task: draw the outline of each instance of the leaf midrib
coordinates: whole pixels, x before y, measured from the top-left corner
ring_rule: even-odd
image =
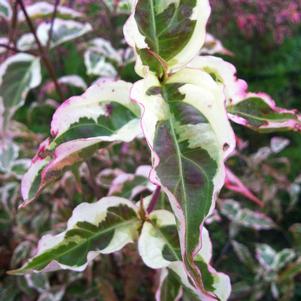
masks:
[[[184,201],[184,209],[186,233],[185,238],[185,243],[186,247],[188,245],[187,236],[187,223],[186,225],[187,217],[187,197],[186,188],[184,184],[183,166],[182,163],[181,151],[177,140],[174,126],[172,120],[173,115],[171,113],[169,108],[169,114],[168,120],[170,125],[172,138],[173,138],[176,149],[176,154],[179,164],[179,169],[180,177],[179,181],[181,181],[182,188]],[[168,96],[164,87],[162,87],[162,91],[163,97],[166,100],[168,99]],[[167,105],[169,106],[168,102],[166,101]]]
[[[160,49],[157,37],[157,31],[155,17],[155,12],[154,7],[153,0],[149,0],[151,14],[151,18],[152,28],[151,26],[153,37],[155,49],[155,52],[159,54]]]
[[[266,121],[267,119],[265,118],[260,117],[255,115],[251,115],[245,112],[243,112],[239,110],[235,111],[232,112],[234,113],[229,112],[230,114],[234,114],[241,115],[243,117],[248,117],[252,119],[263,121]],[[268,119],[269,120],[273,121],[277,121],[281,122],[281,121],[285,122],[287,119],[282,118],[284,119],[278,118],[280,119]],[[274,112],[277,113],[279,112]]]

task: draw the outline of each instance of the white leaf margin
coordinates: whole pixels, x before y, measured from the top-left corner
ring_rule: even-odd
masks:
[[[209,18],[211,12],[211,8],[208,0],[198,0],[192,14],[191,20],[196,20],[196,24],[192,35],[189,41],[183,49],[174,57],[167,63],[170,67],[170,71],[173,72],[179,70],[198,54],[205,40],[206,30],[206,25]],[[138,26],[134,16],[136,7],[138,0],[134,1],[132,9],[132,13],[124,26],[123,30],[126,42],[134,49],[139,48],[137,49],[149,48],[145,41],[145,37],[139,32]],[[150,71],[148,66],[144,66],[140,58],[136,52],[136,64],[135,69],[139,76],[146,77]],[[167,6],[169,2],[161,4]]]
[[[105,220],[108,208],[115,207],[121,205],[125,205],[132,209],[137,213],[138,209],[135,204],[121,197],[114,197],[105,197],[94,203],[82,203],[76,207],[67,223],[67,227],[65,231],[56,235],[47,234],[42,237],[38,244],[36,255],[33,258],[53,248],[62,242],[66,233],[69,230],[73,229],[78,222],[87,222],[96,225]],[[132,225],[127,228],[126,227],[115,232],[113,237],[109,244],[105,249],[88,252],[86,263],[80,266],[72,266],[61,264],[54,260],[43,269],[40,271],[33,271],[36,272],[48,272],[60,269],[66,269],[79,272],[83,271],[94,258],[100,254],[109,254],[118,251],[123,248],[126,244],[134,242],[137,237],[138,221],[138,216],[137,218],[137,225]]]
[[[7,0],[0,0],[0,18],[2,17],[7,20],[10,20],[12,16],[12,10],[10,4]],[[5,10],[6,8],[7,12],[6,14],[2,12],[1,5]]]

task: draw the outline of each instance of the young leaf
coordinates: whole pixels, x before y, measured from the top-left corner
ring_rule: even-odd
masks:
[[[267,95],[263,93],[248,93],[246,97],[235,103],[228,105],[227,110],[229,114],[229,118],[234,122],[259,132],[290,131],[288,130],[297,131],[301,131],[301,115],[294,110],[289,110],[277,107],[275,102]]]
[[[12,14],[12,10],[10,4],[8,0],[0,0],[0,20],[2,16],[3,18],[8,20],[11,19]]]
[[[4,127],[8,121],[19,107],[23,104],[30,89],[37,87],[41,81],[41,73],[40,60],[33,56],[26,54],[18,54],[10,57],[6,60],[0,65],[0,100],[3,104],[4,110],[3,114],[4,122]]]
[[[140,76],[145,76],[149,70],[160,76],[163,74],[163,69],[176,69],[188,63],[193,57],[199,53],[205,38],[205,29],[208,18],[210,14],[210,8],[208,0],[182,0],[170,1],[138,0],[133,7],[133,11],[124,27],[124,32],[126,40],[130,46],[134,48],[138,54],[136,67],[136,71]]]
[[[221,273],[217,273],[209,264],[212,256],[212,246],[208,232],[204,227],[202,233],[202,248],[195,257],[195,263],[201,271],[202,279],[205,291],[200,291],[192,285],[185,273],[186,269],[182,262],[179,240],[174,216],[171,212],[164,210],[156,210],[149,215],[147,220],[143,225],[141,233],[138,242],[138,246],[139,252],[145,264],[150,267],[155,269],[162,268],[167,268],[167,270],[164,269],[161,276],[160,286],[156,295],[158,300],[177,300],[176,298],[181,295],[181,286],[183,289],[184,293],[188,293],[195,298],[191,300],[217,300],[216,297],[220,300],[227,300],[231,290],[230,285],[229,278],[225,275]],[[166,290],[171,286],[171,291]]]
[[[151,179],[154,183],[162,186],[163,191],[167,193],[169,200],[179,222],[180,241],[182,257],[186,264],[194,266],[192,257],[196,255],[201,245],[201,228],[204,220],[214,207],[215,199],[224,182],[224,160],[233,150],[235,143],[234,135],[228,121],[225,109],[223,91],[221,86],[217,85],[209,75],[202,71],[190,69],[183,69],[168,79],[164,85],[160,85],[157,79],[151,75],[145,79],[135,83],[131,92],[131,98],[139,103],[142,109],[142,125],[144,133],[152,152],[154,170],[151,175]],[[197,270],[196,266],[191,269]]]
[[[33,161],[32,165],[23,178],[21,187],[23,199],[28,202],[34,199],[48,183],[52,182],[58,177],[67,169],[82,161],[89,156],[106,143],[117,141],[118,142],[124,141],[129,142],[139,135],[141,132],[139,121],[139,108],[129,100],[129,96],[131,84],[121,81],[114,82],[110,81],[99,81],[87,89],[85,93],[80,96],[72,97],[64,102],[57,110],[53,116],[51,125],[52,141],[48,139],[42,143]]]
[[[267,230],[276,227],[276,226],[272,219],[265,215],[264,213],[252,211],[246,208],[241,208],[240,204],[234,200],[228,199],[222,201],[221,208],[221,213],[235,223],[239,225],[257,230]]]
[[[53,13],[55,8],[52,4],[45,2],[38,2],[27,6],[26,8],[28,16],[32,19],[51,17]],[[76,11],[70,8],[63,6],[59,5],[57,8],[57,16],[61,18],[69,18],[73,19],[82,16],[82,13]],[[26,20],[23,12],[21,10],[18,14],[18,20],[19,22],[23,22]]]
[[[83,271],[91,260],[92,260],[99,254],[108,254],[119,250],[136,238],[138,234],[137,230],[139,225],[136,206],[128,200],[117,197],[106,197],[95,203],[82,203],[74,209],[72,216],[68,221],[67,228],[64,232],[54,236],[50,235],[45,235],[39,242],[37,254],[19,269],[11,271],[10,274],[18,275],[34,271],[48,271],[60,268],[78,271]]]

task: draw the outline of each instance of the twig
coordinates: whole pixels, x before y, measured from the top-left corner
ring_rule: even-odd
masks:
[[[21,50],[13,46],[12,46],[5,44],[0,43],[0,48],[4,48],[8,50],[12,51],[16,53],[21,53],[34,54],[34,52],[30,51]]]
[[[64,99],[60,86],[57,80],[53,66],[49,60],[48,56],[37,35],[36,32],[35,28],[28,14],[27,13],[25,6],[22,0],[17,0],[17,1],[21,8],[24,14],[27,23],[29,27],[31,32],[33,35],[38,47],[42,59],[53,82],[55,86],[61,101],[65,100]]]
[[[16,29],[18,18],[18,7],[17,2],[15,2],[13,8],[13,15],[11,20],[11,24],[9,32],[9,38],[10,44],[14,44],[12,45],[16,46],[16,36],[15,38],[16,33]]]
[[[58,8],[60,1],[61,0],[56,0],[55,3],[54,10],[52,15],[50,29],[49,31],[47,45],[46,44],[47,51],[50,47],[50,44],[52,39],[54,23],[56,16]]]
[[[147,213],[151,213],[155,207],[159,198],[161,190],[161,186],[157,186],[155,191],[154,192],[151,200],[147,209]]]

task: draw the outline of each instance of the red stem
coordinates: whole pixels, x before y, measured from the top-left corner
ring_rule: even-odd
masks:
[[[154,192],[152,196],[152,198],[146,211],[147,211],[148,214],[152,212],[154,209],[156,205],[160,195],[161,190],[161,186],[157,186],[155,191]]]

